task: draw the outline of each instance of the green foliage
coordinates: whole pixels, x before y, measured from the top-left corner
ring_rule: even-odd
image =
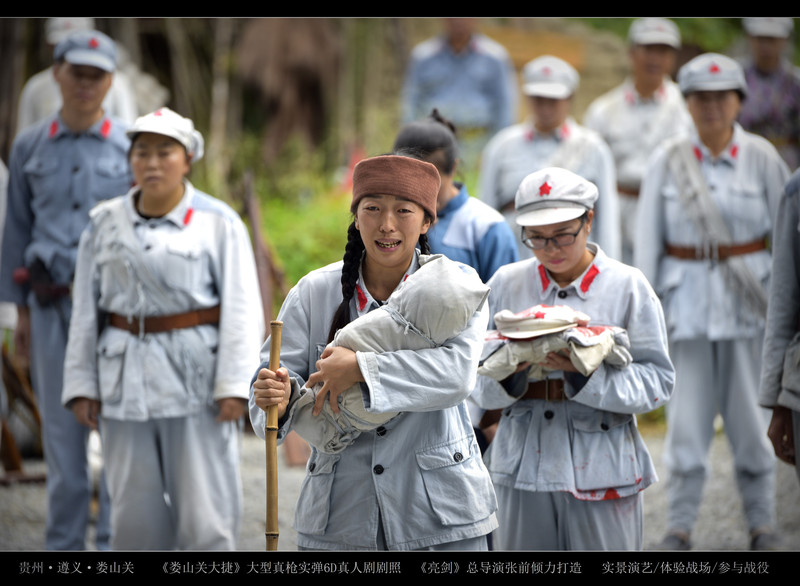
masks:
[[[306,194],[293,200],[263,197],[261,207],[263,233],[285,272],[288,284],[292,285],[304,275],[312,270],[341,259],[344,252],[347,227],[350,221],[349,207],[350,193],[344,190],[333,188],[327,190]]]

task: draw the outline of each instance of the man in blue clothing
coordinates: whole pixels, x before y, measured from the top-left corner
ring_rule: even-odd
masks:
[[[54,74],[62,96],[62,107],[49,117],[24,129],[17,137],[10,153],[8,198],[0,261],[0,300],[16,304],[18,316],[14,338],[17,352],[29,361],[32,381],[43,420],[42,431],[47,472],[48,507],[45,546],[49,550],[85,550],[92,489],[87,460],[89,429],[77,423],[73,415],[61,405],[63,362],[72,304],[70,295],[79,238],[88,221],[89,210],[99,201],[127,192],[131,184],[127,160],[128,141],[123,123],[105,113],[102,104],[112,82],[117,53],[114,41],[98,31],[79,31],[60,41],[54,51]],[[108,496],[101,481],[99,510],[96,527],[96,548],[107,549],[109,538]]]
[[[401,122],[406,124],[427,116],[435,107],[458,127],[462,161],[469,168],[476,164],[484,145],[497,131],[515,122],[517,118],[518,98],[517,74],[509,55],[503,46],[476,30],[477,20],[473,18],[444,18],[444,32],[414,47],[410,55],[401,95]]]

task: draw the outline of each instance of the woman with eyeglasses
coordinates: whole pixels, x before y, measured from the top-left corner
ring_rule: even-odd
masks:
[[[490,281],[490,317],[502,310],[520,312],[536,305],[567,306],[590,317],[588,326],[615,326],[627,331],[632,361],[624,368],[605,362],[587,376],[579,372],[566,353],[550,353],[538,369],[527,363],[502,381],[480,375],[472,397],[485,409],[504,409],[495,436],[485,457],[497,494],[499,528],[492,534],[495,550],[641,550],[643,543],[642,491],[657,480],[654,464],[637,429],[636,415],[656,409],[667,402],[672,390],[674,373],[668,353],[665,323],[659,300],[640,270],[610,258],[597,244],[589,242],[598,190],[594,184],[567,170],[549,167],[526,176],[515,195],[516,220],[523,240],[535,257],[501,267]]]

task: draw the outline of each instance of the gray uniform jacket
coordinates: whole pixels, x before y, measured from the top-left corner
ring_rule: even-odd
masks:
[[[595,184],[600,192],[596,205],[591,238],[612,258],[621,258],[621,234],[619,212],[619,205],[613,156],[610,149],[597,132],[577,124],[574,119],[568,118],[560,128],[549,134],[543,134],[536,131],[529,120],[501,130],[488,143],[482,155],[478,195],[480,199],[495,209],[502,210],[509,202],[513,203],[519,185],[527,175],[544,167],[553,166],[566,168]],[[514,231],[516,238],[521,233],[516,225]]]
[[[800,377],[800,368],[797,349],[791,356],[787,356],[787,348],[792,341],[800,336],[800,267],[800,172],[796,172],[785,188],[785,196],[781,201],[774,231],[772,280],[768,309],[759,400],[764,407],[780,405],[800,412],[800,388],[796,384]],[[791,389],[788,378],[793,370],[795,383]],[[784,369],[787,375],[787,385],[783,384]]]
[[[520,490],[540,492],[566,491],[581,500],[604,500],[636,494],[657,480],[655,467],[637,428],[635,414],[653,410],[668,402],[674,383],[674,369],[669,357],[665,325],[661,306],[653,290],[638,270],[608,257],[598,246],[589,244],[596,254],[593,264],[573,283],[563,288],[558,286],[535,257],[501,267],[489,282],[491,315],[505,308],[515,313],[536,305],[566,305],[589,316],[590,324],[625,328],[629,335],[632,363],[622,368],[603,363],[588,377],[557,372],[550,374],[550,378],[564,378],[568,400],[552,402],[542,400],[518,399],[526,390],[529,375],[524,371],[500,382],[481,375],[472,397],[485,409],[504,409],[497,432],[486,454],[486,461],[494,483]]]
[[[96,206],[81,240],[73,298],[74,303],[67,350],[62,401],[65,405],[79,396],[101,400],[104,418],[135,421],[166,417],[181,417],[213,405],[216,400],[228,397],[247,399],[250,374],[257,363],[264,330],[263,314],[250,236],[238,215],[228,205],[197,190],[187,181],[185,195],[179,204],[165,217],[145,220],[135,212],[133,198],[137,190]],[[222,309],[218,326],[210,324],[164,332],[136,334],[104,324],[104,313],[111,312],[137,320],[146,316],[171,315],[219,305]]]
[[[480,310],[471,318],[465,330],[439,347],[417,351],[405,350],[381,353],[361,352],[355,353],[364,378],[370,411],[402,413],[377,430],[362,433],[347,449],[337,454],[325,454],[313,449],[298,499],[294,523],[300,547],[328,549],[374,549],[381,525],[389,550],[413,550],[485,535],[496,527],[494,491],[477,444],[465,400],[474,385],[478,361],[486,332],[487,314]],[[306,378],[316,370],[315,364],[325,347],[332,317],[341,300],[341,261],[308,273],[289,293],[276,319],[283,321],[280,363],[288,369],[293,381],[292,402],[296,401]],[[361,283],[351,302],[351,317],[355,319],[378,306]],[[250,419],[257,434],[263,438],[267,415],[255,405],[251,392]],[[291,429],[291,418],[280,423],[279,442]],[[271,339],[262,347],[262,362],[268,366]],[[419,266],[416,257],[408,272],[414,272]]]
[[[27,306],[28,287],[15,284],[13,277],[14,270],[29,265],[37,258],[44,262],[56,284],[69,284],[72,280],[80,235],[87,223],[90,209],[99,201],[125,193],[133,183],[126,158],[130,142],[125,134],[126,126],[115,118],[104,117],[86,131],[77,134],[70,131],[57,114],[25,129],[14,142],[9,163],[10,176],[0,271],[0,300]]]
[[[719,262],[687,260],[666,255],[665,244],[702,248],[702,236],[686,211],[680,196],[680,180],[670,171],[668,153],[674,141],[686,139],[677,136],[662,143],[651,158],[641,189],[634,264],[642,270],[662,300],[671,340],[675,341],[703,337],[713,340],[760,337],[763,333],[764,319],[750,310],[737,291],[729,286]],[[746,243],[771,236],[779,201],[789,174],[788,168],[770,143],[735,124],[733,137],[727,149],[714,159],[693,132],[689,135],[705,181],[735,243]],[[770,251],[765,249],[743,256],[755,278],[768,288],[771,265]]]

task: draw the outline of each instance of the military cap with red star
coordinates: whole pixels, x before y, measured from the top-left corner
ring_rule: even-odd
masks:
[[[517,212],[516,223],[522,226],[539,226],[568,221],[580,217],[588,210],[593,208],[599,193],[595,184],[568,170],[557,167],[549,167],[534,172],[525,177],[521,183],[516,194],[515,203]]]

